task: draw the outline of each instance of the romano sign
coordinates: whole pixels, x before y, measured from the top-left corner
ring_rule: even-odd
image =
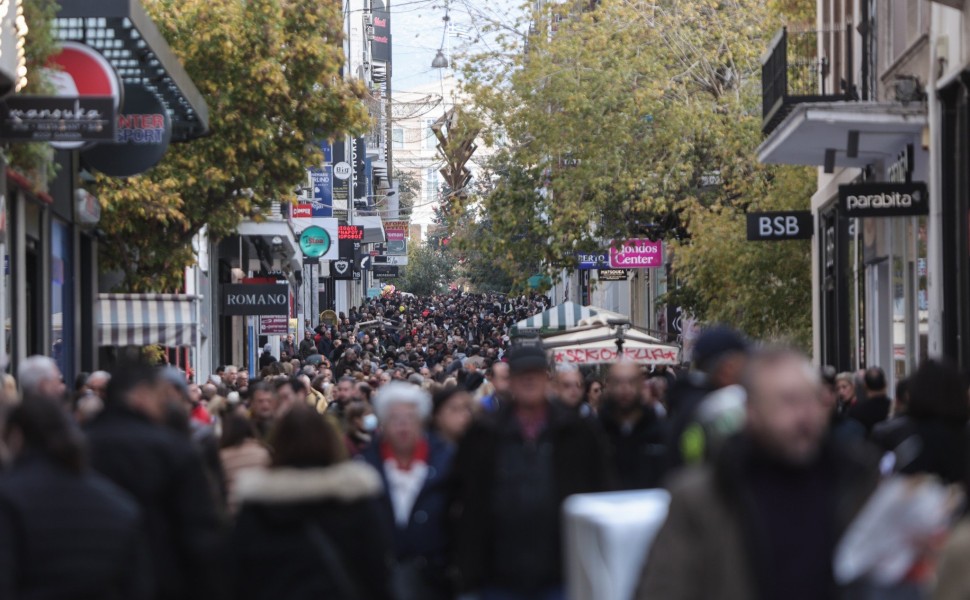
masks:
[[[844,216],[852,218],[917,216],[929,214],[929,198],[926,184],[922,182],[913,183],[867,183],[839,186],[839,198],[840,208]]]
[[[246,316],[289,315],[289,289],[288,285],[270,284],[225,284],[223,288],[222,314],[226,316]]]

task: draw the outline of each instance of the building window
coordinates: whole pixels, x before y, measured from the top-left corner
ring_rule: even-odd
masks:
[[[425,149],[436,149],[437,145],[437,139],[434,134],[431,128],[436,121],[436,119],[426,119],[425,136]]]
[[[430,168],[426,170],[425,183],[425,202],[432,202],[438,200],[439,188],[439,174],[436,168]]]
[[[392,147],[395,149],[402,149],[404,146],[404,132],[403,128],[392,128]]]

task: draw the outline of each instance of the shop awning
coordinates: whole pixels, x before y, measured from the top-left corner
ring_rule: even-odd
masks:
[[[568,301],[566,301],[543,312],[518,322],[512,328],[513,335],[529,332],[551,331],[564,330],[576,327],[580,321],[596,314],[591,308]]]
[[[583,319],[580,323],[593,323],[588,325],[581,325],[566,331],[546,336],[543,341],[546,348],[554,348],[586,343],[595,343],[603,341],[615,342],[621,330],[606,323],[595,323],[599,315],[587,319]],[[622,331],[625,340],[647,343],[659,343],[660,340],[640,330],[632,328],[627,328]]]
[[[58,0],[59,10],[53,23],[54,35],[58,40],[81,42],[99,51],[113,66],[124,83],[141,84],[156,92],[166,107],[172,120],[172,142],[186,141],[206,135],[209,128],[208,108],[203,98],[151,18],[146,13],[139,0]]]
[[[99,294],[97,313],[97,323],[99,334],[99,346],[130,346],[159,345],[172,347],[195,345],[199,326],[197,306],[199,296],[171,294]]]
[[[834,102],[830,103],[806,103],[795,106],[790,114],[771,132],[758,149],[758,158],[761,163],[797,165],[863,168],[887,157],[887,148],[900,148],[913,141],[913,137],[920,134],[927,123],[926,109],[922,103],[898,104],[887,104],[864,102]]]

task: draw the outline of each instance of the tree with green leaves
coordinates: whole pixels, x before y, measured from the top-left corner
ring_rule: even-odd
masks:
[[[145,174],[125,180],[98,176],[96,192],[103,205],[101,228],[106,232],[101,258],[103,268],[124,272],[124,286],[131,291],[174,291],[181,286],[184,268],[195,261],[191,241],[204,225],[214,240],[231,234],[244,217],[258,218],[273,201],[292,202],[295,188],[306,178],[304,169],[323,162],[317,141],[342,139],[346,133],[362,134],[369,120],[363,102],[364,86],[341,78],[343,14],[341,4],[307,0],[149,0],[145,6],[209,105],[211,136],[171,147],[163,162]]]
[[[433,247],[429,244],[411,244],[408,253],[408,263],[404,270],[404,275],[394,284],[400,291],[412,293],[421,296],[427,296],[445,292],[449,284],[453,282],[456,277],[456,263],[453,257],[449,256],[446,250]]]
[[[760,0],[603,0],[594,6],[547,3],[528,14],[528,34],[521,38],[506,37],[506,46],[466,61],[466,88],[495,138],[499,132],[507,144],[496,160],[501,181],[480,202],[495,234],[475,249],[498,264],[525,259],[543,264],[548,271],[575,265],[576,252],[601,249],[612,241],[643,237],[662,238],[674,249],[674,265],[683,298],[693,298],[690,308],[700,319],[742,322],[753,336],[788,334],[806,340],[806,319],[789,319],[793,311],[810,316],[808,252],[748,245],[737,223],[748,209],[807,208],[812,173],[806,169],[760,165],[754,152],[761,140],[760,57],[782,20],[777,11]],[[724,256],[750,268],[727,270],[717,259]],[[525,279],[534,272],[521,267],[517,276]],[[737,310],[750,305],[743,320]]]

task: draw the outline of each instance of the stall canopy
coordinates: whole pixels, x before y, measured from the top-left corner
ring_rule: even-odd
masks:
[[[171,347],[193,345],[197,342],[198,328],[198,296],[171,294],[99,294],[97,313],[98,317],[99,346],[141,346],[154,344]]]
[[[596,314],[593,309],[572,302],[566,301],[545,311],[518,322],[512,328],[512,335],[521,335],[525,333],[536,333],[548,331],[560,331],[576,327],[581,320],[586,319]]]
[[[620,334],[619,329],[611,326],[595,324],[578,328],[559,334],[546,337],[544,343],[556,365],[566,364],[586,365],[615,362],[618,358],[616,342]],[[636,329],[623,330],[623,358],[642,365],[679,365],[680,349],[676,346],[663,344],[656,338]]]

